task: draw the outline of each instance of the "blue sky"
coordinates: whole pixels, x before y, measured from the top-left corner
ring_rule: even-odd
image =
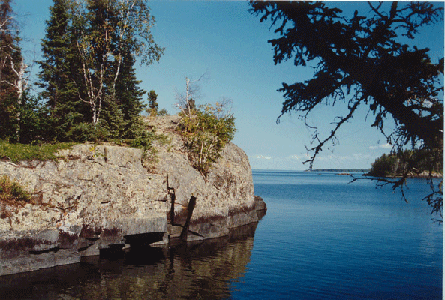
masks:
[[[138,67],[137,72],[142,88],[147,91],[155,90],[158,95],[159,107],[167,109],[170,114],[179,112],[174,108],[177,93],[185,92],[185,76],[194,80],[206,73],[206,79],[199,82],[201,88],[198,103],[213,103],[224,97],[234,100],[232,111],[236,119],[237,132],[233,142],[246,152],[253,169],[271,169],[304,170],[308,166],[302,164],[308,154],[304,146],[310,146],[311,133],[296,114],[283,116],[279,125],[275,122],[280,113],[283,100],[282,94],[277,91],[282,82],[293,83],[311,78],[314,69],[310,67],[296,67],[290,62],[274,65],[272,48],[267,40],[276,37],[268,22],[260,23],[259,17],[250,14],[248,2],[242,1],[150,1],[149,5],[157,22],[152,31],[156,42],[167,49],[160,61],[148,67]],[[372,114],[366,119],[367,107],[362,107],[351,122],[344,125],[338,134],[338,145],[323,150],[314,164],[314,168],[369,168],[375,158],[391,150],[383,135],[377,129],[371,128]],[[15,0],[14,8],[22,30],[23,44],[27,60],[40,59],[40,41],[45,35],[45,22],[49,17],[49,9],[53,0]],[[423,30],[415,42],[421,46],[430,47],[434,63],[443,55],[444,26],[443,22]],[[309,123],[318,126],[321,132],[327,134],[332,128],[331,124],[336,116],[345,114],[346,110],[336,106],[324,106],[316,109],[310,116]],[[333,2],[329,5],[339,5],[350,16],[356,8],[368,11],[366,2]],[[388,121],[388,131],[394,126]],[[33,72],[38,71],[38,66],[33,66]]]

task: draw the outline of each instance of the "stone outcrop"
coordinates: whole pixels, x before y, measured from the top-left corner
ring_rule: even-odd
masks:
[[[258,198],[255,202],[251,171],[247,156],[241,149],[231,143],[226,146],[219,160],[205,177],[190,165],[181,137],[175,132],[178,120],[176,115],[162,118],[146,119],[147,125],[163,138],[156,141],[154,146],[155,152],[144,153],[141,149],[130,148],[113,145],[75,145],[71,150],[63,150],[58,153],[59,159],[55,161],[24,161],[16,164],[6,161],[0,161],[0,175],[6,175],[17,181],[33,194],[31,201],[26,204],[9,205],[0,202],[0,275],[36,270],[42,268],[78,262],[81,256],[98,255],[102,249],[119,249],[140,243],[162,245],[179,236],[185,224],[189,199],[196,196],[196,205],[190,222],[188,240],[206,239],[227,235],[230,228],[258,221],[258,211],[266,209]]]

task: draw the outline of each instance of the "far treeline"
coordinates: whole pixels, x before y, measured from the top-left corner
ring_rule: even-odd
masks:
[[[143,0],[124,1],[120,0],[54,0],[49,19],[46,23],[46,34],[41,44],[44,60],[36,62],[40,67],[37,83],[30,83],[27,66],[22,55],[18,26],[11,5],[11,0],[0,0],[0,139],[23,143],[59,141],[72,141],[103,140],[115,138],[134,138],[140,133],[141,125],[140,114],[144,107],[142,98],[145,93],[139,86],[135,73],[135,59],[139,58],[142,64],[147,66],[159,60],[164,49],[156,44],[151,33],[154,18]],[[30,86],[34,84],[41,89],[37,95],[32,94]]]
[[[431,153],[431,151],[419,150],[406,150],[396,153],[384,154],[375,160],[368,175],[376,177],[442,177],[443,169],[442,157],[441,153]]]

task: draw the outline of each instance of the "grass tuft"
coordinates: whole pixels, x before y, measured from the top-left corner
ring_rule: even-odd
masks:
[[[30,202],[31,198],[30,194],[18,183],[14,180],[11,180],[8,176],[4,175],[0,178],[0,202],[7,203]]]
[[[16,162],[24,160],[57,160],[56,154],[58,150],[67,149],[71,148],[75,143],[46,143],[38,145],[24,144],[17,143],[13,144],[3,140],[0,140],[0,159],[9,160],[13,162]]]

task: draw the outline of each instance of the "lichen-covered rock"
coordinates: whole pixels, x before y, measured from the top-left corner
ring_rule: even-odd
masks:
[[[185,221],[188,203],[192,195],[197,198],[190,225],[189,240],[211,238],[226,235],[230,228],[258,221],[254,198],[254,191],[250,165],[244,151],[232,144],[228,144],[224,149],[221,157],[205,177],[191,166],[181,138],[175,131],[179,120],[176,115],[160,118],[146,118],[147,125],[164,137],[163,142],[155,141],[156,155],[143,155],[143,150],[112,145],[75,145],[71,150],[63,150],[58,153],[59,159],[55,161],[25,161],[15,164],[8,161],[0,161],[0,175],[6,175],[17,181],[33,195],[29,203],[15,205],[0,203],[0,275],[34,270],[79,261],[81,256],[97,255],[101,249],[131,243],[143,239],[165,245],[170,238],[179,237]]]

